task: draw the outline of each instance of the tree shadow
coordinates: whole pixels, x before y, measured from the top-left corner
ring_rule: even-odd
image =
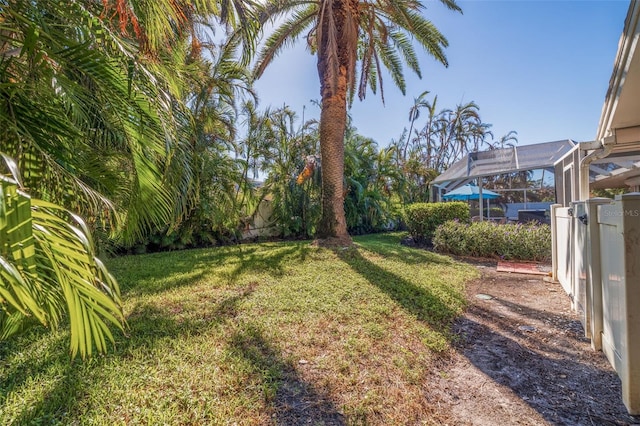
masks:
[[[69,359],[67,343],[68,335],[61,335],[52,344],[56,348],[46,351],[47,357],[29,356],[31,345],[39,345],[42,339],[47,338],[48,330],[31,332],[19,341],[3,344],[0,360],[3,353],[26,353],[0,373],[0,421],[13,424],[55,424],[74,423],[68,416],[76,410],[86,391],[99,381],[99,371],[114,358],[126,359],[130,354],[139,350],[151,352],[162,339],[179,337],[186,334],[191,336],[203,334],[215,327],[223,326],[238,315],[238,306],[241,301],[252,294],[258,284],[254,283],[241,289],[239,293],[226,298],[214,305],[206,315],[196,318],[181,318],[169,310],[152,305],[138,305],[129,317],[127,335],[115,335],[115,348],[111,348],[108,354],[85,361]],[[31,377],[54,377],[55,381],[47,391],[38,396],[37,400],[25,405],[22,411],[9,421],[3,418],[2,407],[10,393],[27,385]]]
[[[386,258],[409,264],[436,264],[451,265],[456,264],[455,260],[447,256],[441,255],[427,250],[414,248],[402,245],[398,240],[397,236],[375,234],[372,236],[363,236],[355,239],[361,249],[380,255]],[[366,237],[374,237],[371,241]]]
[[[521,345],[516,341],[502,334],[493,332],[488,326],[464,317],[458,321],[456,328],[464,331],[465,336],[458,350],[477,368],[497,383],[507,387],[550,422],[555,425],[580,425],[584,424],[613,425],[636,424],[637,419],[628,415],[620,397],[621,391],[620,382],[615,372],[582,362],[569,353],[555,359]]]
[[[258,271],[277,277],[283,276],[285,272],[285,265],[288,261],[297,260],[304,261],[311,250],[307,243],[292,243],[266,244],[247,246],[242,245],[201,249],[182,250],[179,254],[172,252],[165,252],[142,255],[132,255],[109,260],[107,266],[119,282],[122,294],[130,297],[157,294],[172,289],[193,285],[204,277],[216,266],[230,265],[232,270],[222,270],[219,274],[231,282],[245,272]]]
[[[282,277],[285,273],[285,264],[294,261],[305,261],[311,249],[308,243],[290,243],[285,245],[281,244],[276,246],[264,244],[259,249],[255,249],[248,251],[243,251],[239,253],[237,263],[231,272],[224,272],[225,277],[231,282],[236,279],[245,272],[254,271],[265,272],[275,277]]]
[[[142,347],[153,347],[158,341],[168,337],[178,337],[186,333],[192,336],[198,336],[235,318],[238,313],[238,305],[253,293],[257,287],[257,283],[252,283],[240,289],[238,294],[233,295],[211,305],[211,309],[202,315],[192,316],[180,316],[183,312],[182,308],[171,306],[158,307],[154,304],[138,304],[132,311],[127,320],[128,326],[127,335],[115,342],[119,349],[114,355],[121,354],[128,350],[138,349]]]
[[[61,333],[53,339],[50,330],[34,328],[20,338],[2,343],[2,352],[0,356],[3,366],[0,376],[0,421],[15,424],[32,424],[34,419],[41,419],[45,422],[53,423],[54,416],[50,412],[55,412],[60,404],[72,404],[75,396],[81,393],[82,383],[80,369],[82,364],[78,361],[70,361],[68,349],[68,335]],[[37,375],[50,378],[56,381],[33,403],[25,404],[22,411],[11,421],[5,418],[2,407],[13,392],[28,384],[30,378]],[[54,349],[46,350],[46,356],[30,356],[29,354],[37,353],[43,343]],[[17,357],[15,362],[5,363],[5,353],[24,354]],[[49,343],[44,343],[43,339],[50,339]],[[49,413],[46,415],[37,415],[40,413]]]
[[[490,303],[509,306],[511,314],[504,315],[489,308],[478,305],[472,305],[467,308],[466,317],[477,318],[490,323],[504,334],[527,340],[548,353],[554,353],[561,356],[574,357],[576,344],[589,345],[589,341],[585,336],[580,322],[567,316],[559,314],[552,314],[517,304],[493,298]],[[464,332],[464,327],[458,324],[458,331]]]
[[[249,362],[260,376],[266,400],[272,405],[274,411],[273,416],[276,425],[288,426],[309,425],[341,426],[346,424],[345,417],[337,410],[332,401],[299,376],[294,367],[280,356],[279,351],[274,348],[255,327],[247,326],[242,330],[235,333],[231,340],[231,350],[234,355]]]
[[[190,286],[202,278],[208,269],[223,262],[226,256],[230,255],[228,251],[220,252],[209,249],[183,250],[178,256],[175,252],[167,252],[139,255],[132,255],[109,259],[107,263],[108,270],[117,278],[123,296],[138,296],[158,294],[170,289]]]
[[[0,362],[4,361],[1,353],[15,353],[26,352],[25,356],[12,360],[10,365],[3,365],[3,370],[0,374],[0,404],[4,403],[8,395],[28,386],[31,377],[56,376],[47,383],[48,389],[39,393],[22,409],[12,414],[11,423],[20,424],[63,423],[69,420],[68,416],[76,410],[85,394],[99,379],[100,366],[116,358],[125,359],[138,350],[151,353],[153,349],[165,339],[177,338],[185,333],[191,336],[204,334],[216,327],[223,327],[238,315],[240,303],[252,294],[258,284],[254,282],[236,290],[235,294],[218,301],[212,301],[211,306],[198,315],[193,315],[178,304],[155,305],[150,303],[138,303],[131,311],[127,319],[126,335],[115,333],[115,348],[111,348],[107,355],[95,357],[85,363],[79,360],[70,362],[66,344],[69,335],[60,336],[54,348],[44,357],[30,356],[28,347],[44,340],[50,331],[44,330],[30,334],[20,341],[11,344],[3,343],[0,347]],[[278,276],[284,274],[285,265],[292,259],[304,260],[309,253],[308,244],[297,243],[292,245],[279,245],[273,250],[266,250],[261,247],[235,247],[212,250],[188,250],[178,256],[174,253],[161,253],[132,257],[121,267],[116,269],[116,273],[125,274],[131,270],[136,271],[134,280],[124,280],[123,294],[154,294],[178,287],[191,285],[201,278],[209,265],[221,265],[236,261],[230,280],[246,271],[257,270]],[[281,368],[286,378],[278,397],[293,404],[288,418],[314,418],[315,414],[304,417],[309,410],[317,410],[332,413],[331,409],[321,405],[308,407],[295,404],[307,402],[320,401],[312,387],[297,379],[292,369]],[[331,416],[325,413],[326,424],[344,424],[330,419],[340,418],[337,412]],[[280,360],[275,366],[279,368],[285,365]],[[279,410],[286,414],[283,404]],[[0,419],[4,415],[0,405]],[[172,279],[170,274],[175,274],[177,278]],[[285,420],[279,424],[289,424]]]
[[[459,312],[443,301],[441,296],[427,288],[418,286],[411,282],[379,266],[362,256],[358,248],[353,248],[348,250],[336,251],[339,258],[369,282],[377,287],[399,304],[403,308],[420,320],[426,322],[438,330],[442,329],[443,324],[447,324],[457,316]],[[455,299],[459,306],[464,306],[465,301],[463,292],[456,292],[446,285],[439,288],[450,298]]]

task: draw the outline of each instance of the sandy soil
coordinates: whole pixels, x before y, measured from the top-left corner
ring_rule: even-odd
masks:
[[[468,309],[455,325],[455,330],[458,335],[457,350],[449,359],[442,361],[439,371],[435,372],[427,397],[434,400],[452,425],[640,425],[640,418],[629,416],[621,400],[620,381],[602,353],[593,351],[576,314],[570,310],[570,300],[559,284],[544,281],[541,276],[496,272],[495,263],[476,263],[482,277],[467,284]]]

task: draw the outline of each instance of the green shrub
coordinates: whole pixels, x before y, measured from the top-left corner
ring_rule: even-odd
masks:
[[[470,224],[453,221],[449,221],[438,227],[433,238],[434,248],[439,252],[477,257],[496,257],[508,260],[520,260],[543,261],[548,260],[551,256],[551,231],[549,226],[545,224],[540,225],[534,224],[497,224],[489,222],[477,222]]]
[[[446,203],[416,203],[406,206],[405,211],[405,221],[407,228],[414,240],[419,241],[431,240],[438,226],[448,221],[455,220],[462,222],[468,223],[470,219],[469,208],[468,204],[464,202],[448,202]]]

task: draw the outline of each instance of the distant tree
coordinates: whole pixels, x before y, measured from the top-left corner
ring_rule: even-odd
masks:
[[[517,132],[511,129],[507,134],[502,136],[496,141],[490,143],[490,149],[502,149],[508,147],[514,147],[518,142],[517,136]]]
[[[433,106],[425,99],[429,92],[430,91],[424,91],[416,98],[414,98],[414,103],[409,112],[409,116],[410,126],[408,132],[408,136],[404,148],[402,152],[402,157],[406,158],[408,148],[411,144],[413,138],[412,133],[414,122],[419,118],[420,114],[420,110],[424,108],[431,110]],[[434,99],[434,105],[436,100]]]
[[[404,176],[402,193],[405,198],[405,202],[427,201],[429,197],[429,186],[431,181],[455,162],[470,152],[479,151],[486,146],[493,147],[489,141],[493,136],[491,129],[491,124],[485,123],[481,120],[478,105],[473,102],[458,105],[453,109],[443,109],[437,112],[437,95],[431,102],[425,98],[429,92],[425,91],[418,97],[414,99],[414,104],[409,111],[410,129],[413,129],[420,116],[420,109],[426,109],[428,113],[425,118],[424,124],[420,124],[414,136],[408,135],[406,129],[399,140],[391,142],[396,149],[396,164],[403,169]],[[511,141],[515,132],[511,132],[505,140]]]

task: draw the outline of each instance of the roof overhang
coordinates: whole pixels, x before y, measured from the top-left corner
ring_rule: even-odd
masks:
[[[640,1],[631,1],[625,22],[624,29],[618,44],[618,49],[611,78],[602,111],[597,131],[596,140],[600,140],[608,136],[615,135],[617,139],[617,144],[640,143],[640,50],[637,45],[640,40]]]
[[[589,189],[604,188],[623,188],[636,185],[640,172],[640,95],[640,52],[638,45],[640,38],[640,1],[631,0],[627,14],[623,31],[618,44],[618,48],[612,74],[602,110],[595,141],[584,145],[585,158],[581,161],[584,166],[590,165],[589,179],[581,176],[580,192],[581,198],[588,197]]]

